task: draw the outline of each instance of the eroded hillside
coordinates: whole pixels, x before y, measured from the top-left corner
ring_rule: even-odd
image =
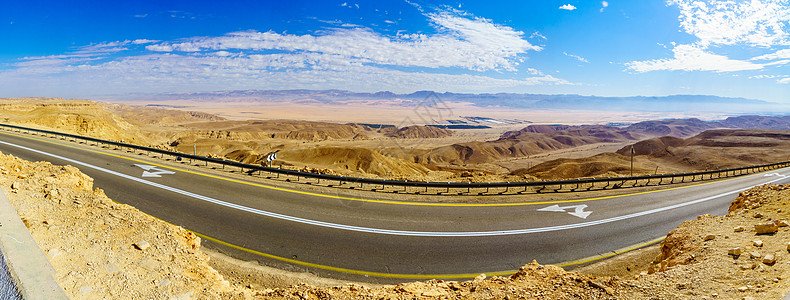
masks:
[[[719,129],[707,131],[685,139],[668,136],[640,141],[631,145],[627,145],[612,153],[604,153],[589,157],[574,159],[558,159],[539,164],[533,167],[513,171],[512,175],[530,176],[542,179],[554,179],[588,177],[620,176],[631,172],[630,166],[631,160],[630,155],[632,147],[634,151],[634,167],[633,171],[635,175],[690,172],[731,168],[773,163],[790,159],[785,150],[790,148],[790,130],[745,130]]]

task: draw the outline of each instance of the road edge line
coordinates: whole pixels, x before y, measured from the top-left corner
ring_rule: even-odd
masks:
[[[661,237],[646,242],[624,247],[616,250],[614,250],[608,253],[596,255],[571,261],[568,261],[556,264],[556,265],[564,268],[566,267],[575,266],[609,258],[622,254],[635,250],[653,245],[654,244],[664,241],[666,237]]]
[[[347,274],[360,275],[371,277],[402,279],[462,279],[473,278],[481,273],[453,274],[397,274],[357,270],[330,266],[306,262],[274,255],[250,249],[227,242],[190,230],[191,232],[205,240],[248,253],[280,261],[292,264],[324,270]],[[642,248],[661,242],[666,238],[661,236],[660,238],[614,250],[609,253],[592,256],[571,261],[548,264],[564,268],[568,266],[583,264],[601,260]],[[489,276],[506,276],[514,274],[518,270],[505,270],[507,271],[480,272]],[[162,221],[172,225],[178,226],[163,220]]]

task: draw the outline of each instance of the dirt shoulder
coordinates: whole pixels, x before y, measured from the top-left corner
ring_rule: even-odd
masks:
[[[790,218],[790,186],[763,186],[741,193],[727,216],[701,216],[696,220],[687,221],[669,234],[649,264],[634,264],[632,269],[614,276],[603,268],[568,272],[558,267],[533,262],[524,266],[513,276],[486,278],[482,275],[473,280],[460,282],[435,280],[399,284],[394,286],[373,286],[323,279],[307,274],[298,276],[258,266],[255,262],[224,260],[200,247],[200,240],[193,233],[149,216],[130,206],[114,202],[92,186],[93,180],[71,166],[57,166],[44,162],[27,162],[11,156],[0,155],[0,184],[28,228],[57,271],[56,279],[70,297],[77,299],[128,298],[215,299],[468,299],[477,298],[606,299],[701,299],[705,298],[738,299],[749,297],[756,299],[780,299],[790,288],[790,256],[787,249],[790,241],[790,227],[784,225]],[[756,234],[754,225],[773,224],[771,234]],[[741,254],[736,256],[727,253],[739,247]],[[641,257],[653,256],[648,248]]]

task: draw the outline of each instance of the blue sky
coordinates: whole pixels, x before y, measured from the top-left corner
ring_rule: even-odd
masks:
[[[424,90],[479,93],[502,92],[612,96],[700,94],[750,98],[790,103],[790,0],[718,1],[668,0],[557,1],[553,0],[489,1],[192,1],[7,1],[0,12],[0,97],[32,96],[91,97],[140,93],[207,91],[247,89],[340,89],[364,92],[387,91],[402,93]]]

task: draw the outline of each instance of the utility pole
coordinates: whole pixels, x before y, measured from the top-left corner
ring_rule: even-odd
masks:
[[[634,149],[633,145],[632,144],[630,151],[631,156],[630,159],[630,176],[633,177],[633,158],[635,150]]]

